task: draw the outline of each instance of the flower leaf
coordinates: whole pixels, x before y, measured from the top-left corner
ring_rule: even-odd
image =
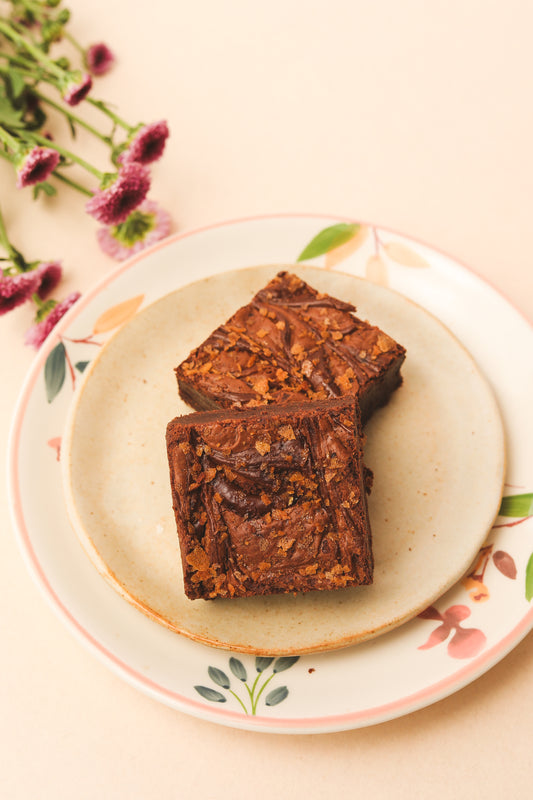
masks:
[[[517,570],[515,562],[511,555],[504,551],[499,550],[493,554],[493,561],[498,570],[506,577],[513,580],[516,579],[517,574]]]
[[[318,234],[311,241],[303,250],[297,260],[298,262],[311,259],[322,255],[344,244],[354,237],[358,232],[361,226],[357,223],[340,223],[324,229]]]
[[[413,267],[421,267],[425,268],[429,267],[428,262],[421,256],[409,247],[399,242],[391,242],[384,245],[384,248],[389,258],[403,265]]]
[[[458,628],[457,629],[450,641],[447,649],[450,656],[454,658],[462,659],[475,657],[482,650],[485,645],[487,640],[485,635],[481,630],[473,628],[468,629]]]
[[[336,247],[326,254],[325,265],[326,269],[332,269],[350,256],[362,247],[368,236],[369,231],[368,226],[360,225],[359,229],[353,237],[344,244]]]
[[[12,101],[17,101],[21,96],[26,88],[26,83],[24,77],[19,70],[16,69],[11,66],[9,72],[4,78],[7,92],[8,95]]]
[[[123,324],[127,321],[134,315],[144,299],[144,295],[141,294],[113,306],[105,311],[96,321],[93,328],[93,333],[95,334],[107,332]]]
[[[289,693],[287,686],[283,686],[275,689],[268,693],[265,699],[265,704],[268,706],[274,706],[280,703],[285,700]]]
[[[240,680],[244,682],[247,680],[247,673],[245,668],[242,662],[238,659],[232,656],[229,661],[230,668],[233,674]]]
[[[458,604],[451,606],[444,612],[443,617],[445,622],[451,625],[456,625],[468,618],[471,614],[471,611],[469,607],[462,604]]]
[[[499,516],[510,517],[527,517],[533,514],[533,493],[524,493],[522,494],[512,495],[503,497],[499,511]]]
[[[57,195],[57,189],[51,184],[47,181],[42,181],[33,186],[33,196],[35,200],[38,197],[40,193],[42,193],[49,197]]]
[[[388,285],[388,275],[387,266],[379,254],[372,254],[367,260],[365,270],[365,277],[370,281],[379,285],[386,286]]]
[[[23,116],[23,112],[19,109],[14,108],[8,98],[4,94],[0,94],[0,125],[9,129],[24,127]]]
[[[525,591],[526,599],[530,602],[533,598],[533,552],[529,559],[526,569],[526,584]]]
[[[221,670],[215,667],[209,666],[208,671],[209,676],[213,682],[225,689],[230,689],[230,681],[227,675]]]
[[[257,672],[260,673],[264,671],[271,665],[274,660],[273,657],[256,657],[255,662],[255,667]]]
[[[273,672],[278,673],[286,670],[293,666],[299,659],[299,656],[292,657],[279,657],[276,661],[274,665]]]
[[[438,620],[443,621],[443,616],[434,606],[430,606],[418,614],[418,618],[425,619]]]
[[[52,402],[62,388],[66,374],[66,351],[63,343],[59,342],[56,346],[50,353],[47,358],[44,369],[44,378],[48,403]]]
[[[88,365],[89,365],[90,361],[79,361],[75,363],[75,368],[81,373],[83,373]]]
[[[197,685],[193,687],[203,698],[212,702],[217,702],[222,703],[227,701],[227,698],[221,693],[208,687]]]
[[[451,629],[449,625],[445,623],[443,623],[432,631],[425,643],[418,647],[419,650],[424,650],[429,649],[437,645],[446,640],[449,635]]]

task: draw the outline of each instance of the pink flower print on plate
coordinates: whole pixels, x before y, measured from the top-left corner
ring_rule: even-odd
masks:
[[[452,605],[442,615],[433,605],[417,616],[422,619],[431,619],[441,621],[440,625],[434,629],[425,643],[417,648],[421,650],[430,649],[447,640],[452,632],[454,633],[448,643],[447,650],[449,655],[454,658],[461,659],[471,658],[475,656],[482,650],[486,643],[486,636],[481,630],[474,628],[462,628],[461,623],[471,615],[470,609],[463,605]]]

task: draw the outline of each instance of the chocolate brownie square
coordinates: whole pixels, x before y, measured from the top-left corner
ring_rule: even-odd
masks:
[[[406,350],[383,331],[354,315],[355,307],[351,304],[318,292],[294,274],[281,272],[193,351],[175,370],[182,399],[197,410],[237,407],[245,408],[275,403],[309,400],[320,400],[350,394],[358,398],[363,423],[367,421],[374,409],[386,403],[390,395],[401,383],[400,368],[405,358]]]
[[[359,408],[352,396],[333,400],[265,406],[253,409],[200,412],[179,417],[168,423],[166,437],[173,505],[180,544],[185,593],[190,598],[240,597],[325,590],[372,583],[373,561],[366,497],[369,476],[362,463],[363,450]]]

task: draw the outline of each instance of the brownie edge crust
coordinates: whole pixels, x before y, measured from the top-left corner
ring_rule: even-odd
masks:
[[[167,425],[166,438],[173,506],[180,544],[185,593],[189,598],[246,597],[260,595],[327,590],[372,583],[373,565],[371,534],[367,508],[359,410],[352,397],[332,400],[267,406],[258,409],[199,412],[176,418]]]
[[[238,309],[230,319],[211,333],[175,370],[180,397],[196,410],[238,407],[244,408],[276,403],[326,399],[350,394],[358,397],[363,424],[376,408],[385,404],[402,381],[400,370],[406,354],[405,349],[379,328],[356,317],[354,305],[317,291],[294,274],[284,271],[279,273],[244,306]]]

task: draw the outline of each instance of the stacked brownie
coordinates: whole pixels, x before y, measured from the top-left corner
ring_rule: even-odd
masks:
[[[282,271],[245,306],[241,308],[224,324],[219,327],[176,368],[180,396],[195,409],[242,408],[290,401],[319,400],[346,395],[357,396],[364,424],[374,409],[386,403],[391,393],[401,382],[400,369],[406,350],[378,328],[355,317],[353,305],[318,292],[295,275]]]
[[[374,409],[386,403],[392,391],[401,383],[400,369],[406,350],[380,329],[355,317],[353,305],[320,293],[293,274],[281,272],[201,344],[176,369],[180,396],[198,412],[171,420],[166,431],[173,504],[180,543],[185,592],[192,599],[325,590],[372,583],[373,560],[366,498],[371,476],[363,465],[362,426]]]

